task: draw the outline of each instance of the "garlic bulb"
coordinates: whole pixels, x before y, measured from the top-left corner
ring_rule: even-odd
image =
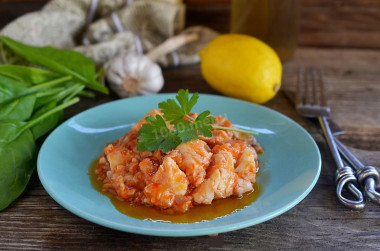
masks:
[[[163,86],[164,81],[161,69],[158,64],[154,63],[158,58],[184,45],[184,44],[192,42],[200,38],[198,34],[196,33],[200,31],[200,28],[194,28],[191,32],[175,36],[168,39],[149,52],[146,56],[131,52],[125,53],[118,56],[106,63],[105,68],[109,84],[111,89],[123,98],[132,96],[154,94],[160,91]]]
[[[105,65],[105,67],[110,88],[122,98],[134,96],[154,94],[158,92],[163,88],[164,80],[162,73],[161,68],[148,57],[137,53],[128,52],[120,55],[114,58]]]

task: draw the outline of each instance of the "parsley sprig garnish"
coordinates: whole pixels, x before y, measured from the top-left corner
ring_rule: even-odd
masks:
[[[215,122],[214,116],[210,116],[210,111],[205,111],[201,113],[195,118],[189,115],[192,109],[197,102],[199,97],[199,93],[194,93],[189,99],[189,90],[179,90],[175,100],[173,99],[169,99],[163,102],[158,105],[164,115],[149,116],[145,119],[147,123],[144,123],[139,131],[137,150],[142,151],[152,151],[160,149],[164,152],[172,150],[182,142],[186,142],[197,139],[199,134],[207,137],[212,137],[212,129],[217,129],[235,131],[244,133],[257,135],[256,132],[249,131],[236,128],[213,125]],[[167,122],[174,126],[174,129],[169,129],[166,124]]]

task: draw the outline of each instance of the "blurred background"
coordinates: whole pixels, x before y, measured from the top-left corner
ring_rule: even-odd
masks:
[[[380,1],[376,0],[299,0],[301,7],[299,25],[298,46],[336,47],[369,48],[370,49],[380,48]],[[187,7],[186,26],[201,24],[213,28],[218,31],[224,33],[229,32],[230,0],[184,0]],[[25,13],[34,10],[39,10],[48,0],[0,0],[0,29],[4,27],[8,22]]]

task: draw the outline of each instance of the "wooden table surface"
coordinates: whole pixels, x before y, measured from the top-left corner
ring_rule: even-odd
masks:
[[[335,185],[333,179],[335,167],[323,137],[312,123],[299,115],[281,90],[276,97],[264,105],[285,115],[299,123],[313,136],[321,151],[323,164],[321,175],[315,187],[304,200],[284,214],[263,223],[240,230],[224,233],[212,237],[208,236],[182,238],[149,237],[112,230],[89,222],[69,212],[54,201],[43,188],[36,173],[32,178],[24,193],[4,211],[0,212],[0,250],[31,249],[90,249],[195,250],[213,249],[218,250],[279,249],[356,250],[380,250],[380,206],[369,202],[364,211],[355,211],[347,209],[338,202],[335,195]],[[328,46],[322,40],[321,45],[307,44],[298,48],[293,59],[284,64],[282,91],[294,89],[297,69],[301,66],[321,67],[326,84],[328,102],[332,110],[332,118],[347,132],[339,138],[352,149],[365,164],[380,166],[380,51],[376,46],[368,45],[368,41],[350,46],[346,45]],[[217,93],[208,86],[201,76],[199,66],[193,66],[164,70],[165,86],[162,92],[176,92],[180,87],[203,93]],[[219,14],[228,12],[228,6],[223,4],[207,9],[210,15],[206,16],[207,10],[196,5],[190,5],[188,16],[189,23],[193,24],[200,20],[205,24],[218,28],[221,32],[227,30],[228,17]],[[90,107],[116,99],[112,96],[99,96],[93,100],[82,99],[80,103],[66,110],[67,118]],[[40,7],[44,1],[20,1],[19,8],[8,1],[3,1],[8,9],[28,11]],[[12,15],[7,19],[0,19],[3,25],[11,20]],[[372,30],[369,37],[380,33]]]

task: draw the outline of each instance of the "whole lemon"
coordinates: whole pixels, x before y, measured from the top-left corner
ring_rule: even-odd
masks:
[[[249,101],[260,104],[266,102],[275,96],[281,85],[282,67],[280,59],[273,49],[263,42],[251,36],[235,34],[225,34],[217,37],[210,42],[207,47],[201,50],[199,54],[201,59],[201,71],[203,76],[210,86],[225,95]]]

